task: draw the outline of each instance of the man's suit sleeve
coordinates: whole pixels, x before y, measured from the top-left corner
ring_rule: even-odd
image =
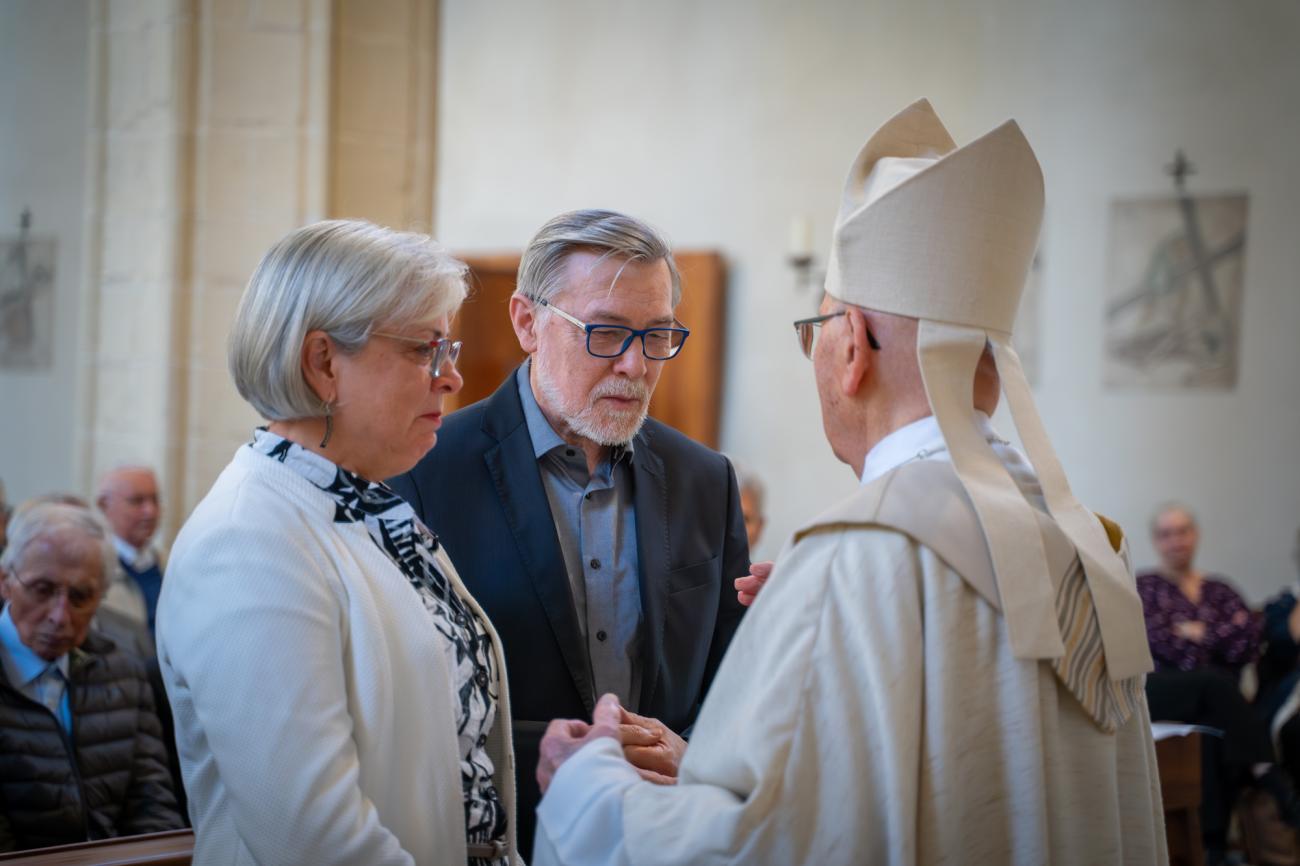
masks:
[[[718,616],[710,649],[703,685],[705,694],[746,609],[739,602],[733,581],[748,574],[751,562],[737,479],[730,462],[724,458],[726,469],[726,527],[721,559],[722,567]]]

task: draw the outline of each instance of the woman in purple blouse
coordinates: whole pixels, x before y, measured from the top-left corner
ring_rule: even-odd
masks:
[[[1206,576],[1190,564],[1195,549],[1196,527],[1186,512],[1176,511],[1162,515],[1162,522],[1154,534],[1164,565],[1163,569],[1140,574],[1136,580],[1143,604],[1148,638],[1157,669],[1189,671],[1210,667],[1223,668],[1235,674],[1246,664],[1255,660],[1259,649],[1262,624],[1251,612],[1240,595],[1225,581]]]
[[[1242,695],[1237,682],[1241,667],[1255,660],[1259,651],[1262,623],[1225,581],[1207,577],[1193,565],[1199,534],[1194,516],[1185,506],[1167,505],[1157,511],[1151,522],[1152,541],[1161,559],[1161,568],[1138,576],[1138,590],[1143,602],[1146,626],[1156,671],[1148,676],[1146,690],[1152,720],[1201,724],[1223,731],[1222,739],[1203,737],[1203,780],[1202,831],[1207,850],[1207,862],[1221,862],[1232,804],[1242,786],[1258,786],[1278,801],[1279,814],[1294,827],[1300,820],[1294,788],[1277,765],[1267,727]]]

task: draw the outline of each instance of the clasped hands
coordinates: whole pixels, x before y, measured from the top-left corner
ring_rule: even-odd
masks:
[[[545,792],[559,767],[587,743],[599,737],[611,737],[621,744],[625,758],[643,778],[658,784],[675,784],[679,764],[686,748],[685,741],[657,719],[641,716],[623,708],[614,694],[605,694],[596,704],[591,723],[570,719],[556,719],[550,723],[540,744],[540,757],[536,773],[541,790]]]
[[[575,753],[589,742],[599,737],[609,737],[619,741],[626,759],[644,779],[659,784],[675,784],[679,765],[686,748],[685,741],[657,719],[641,716],[623,708],[614,694],[606,694],[596,703],[591,724],[575,719],[557,719],[550,722],[539,747],[540,756],[536,774],[541,790],[545,792],[558,769]],[[751,605],[771,574],[773,562],[752,563],[749,575],[733,580],[739,602],[745,606]]]

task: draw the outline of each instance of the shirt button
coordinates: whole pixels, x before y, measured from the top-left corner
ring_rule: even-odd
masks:
[[[475,676],[475,682],[481,687],[486,686],[487,682],[487,676],[485,672],[479,669]]]
[[[592,497],[592,492],[588,492],[584,494],[584,499],[589,501]]]
[[[575,457],[576,453],[574,449],[566,449],[566,456],[571,457]]]
[[[599,559],[594,558],[590,560],[590,565],[592,569],[597,570],[601,568],[601,563]]]
[[[596,635],[598,641],[603,642],[607,639],[607,633],[603,630],[599,630]]]
[[[486,735],[480,735],[477,741],[478,748],[481,748],[485,746],[487,741]]]

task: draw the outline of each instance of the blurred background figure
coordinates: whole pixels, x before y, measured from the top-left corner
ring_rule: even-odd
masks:
[[[1300,820],[1293,786],[1275,762],[1275,751],[1265,724],[1243,695],[1238,683],[1242,667],[1254,661],[1260,650],[1261,624],[1240,595],[1222,576],[1206,574],[1194,565],[1200,530],[1192,510],[1183,504],[1171,503],[1159,507],[1150,520],[1151,541],[1161,560],[1159,567],[1138,574],[1137,581],[1156,670],[1147,676],[1146,691],[1152,720],[1202,724],[1223,732],[1222,738],[1203,737],[1202,832],[1210,862],[1220,860],[1227,846],[1227,832],[1234,803],[1244,786],[1255,785],[1275,799],[1280,817],[1293,828]]]
[[[766,524],[766,514],[765,505],[766,491],[763,481],[747,462],[730,458],[737,477],[740,492],[741,504],[751,557],[761,538]]]
[[[114,609],[148,627],[150,634],[154,634],[156,610],[163,577],[161,554],[151,543],[158,528],[161,513],[157,479],[153,470],[142,466],[122,466],[110,471],[101,479],[96,496],[96,503],[112,529],[114,546],[120,566],[110,578],[110,586],[104,602],[105,607]]]
[[[1259,666],[1260,676],[1259,709],[1269,724],[1279,760],[1294,782],[1300,778],[1300,688],[1300,614],[1300,528],[1295,535],[1292,556],[1296,569],[1296,580],[1268,601],[1264,611],[1266,649]]]
[[[7,533],[7,527],[12,510],[12,507],[8,504],[3,480],[0,480],[0,553],[3,553],[6,545]]]
[[[10,543],[0,558],[0,596],[5,604],[0,616],[0,852],[181,828],[185,826],[175,798],[151,688],[142,662],[90,628],[116,557],[107,530],[89,508],[52,501],[37,501],[18,509],[11,524]]]
[[[1152,542],[1161,560],[1159,568],[1140,573],[1137,579],[1144,606],[1150,643],[1158,671],[1215,668],[1234,676],[1247,664],[1254,661],[1259,649],[1261,625],[1252,615],[1243,598],[1222,576],[1208,576],[1194,565],[1199,538],[1199,529],[1194,515],[1185,505],[1170,503],[1159,508],[1152,517],[1150,525]]]

